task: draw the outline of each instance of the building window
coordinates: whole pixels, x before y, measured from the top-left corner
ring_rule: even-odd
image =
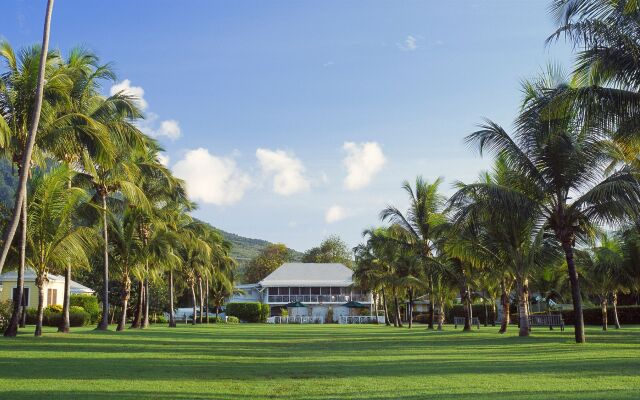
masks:
[[[47,292],[47,306],[56,305],[57,303],[57,289],[48,289]]]
[[[23,300],[21,305],[25,307],[29,307],[29,288],[25,287],[23,289]],[[12,300],[15,302],[18,296],[17,294],[18,292],[18,288],[16,287],[17,288],[13,288]]]
[[[311,290],[311,294],[314,295],[319,295],[321,294],[320,291],[321,288],[319,287],[312,287]]]

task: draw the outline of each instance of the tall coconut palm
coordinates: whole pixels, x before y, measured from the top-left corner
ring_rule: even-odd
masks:
[[[423,264],[423,268],[427,268],[431,265],[430,261],[434,256],[434,242],[438,236],[439,228],[447,219],[442,212],[444,207],[445,199],[439,192],[439,187],[442,181],[440,178],[431,184],[418,175],[413,188],[408,181],[403,182],[402,187],[407,194],[410,202],[406,214],[393,206],[389,206],[380,213],[380,218],[384,221],[388,221],[400,227],[406,231],[407,240],[412,242],[416,248],[416,252],[419,256]],[[433,309],[434,299],[432,295],[430,301],[432,310],[430,314],[429,328],[433,330]],[[426,271],[427,279],[431,279],[432,272]],[[428,287],[432,284],[427,282]]]
[[[126,206],[122,213],[111,213],[109,216],[109,240],[110,256],[112,263],[115,268],[116,275],[120,278],[122,309],[121,316],[117,326],[117,331],[123,331],[127,321],[127,314],[131,290],[131,276],[134,271],[140,268],[143,257],[143,245],[137,228],[139,215],[136,209]]]
[[[48,48],[49,44],[51,17],[53,8],[54,0],[48,0],[46,9],[41,50],[37,77],[34,104],[31,114],[26,143],[22,155],[21,168],[11,220],[5,230],[2,248],[0,255],[0,273],[2,272],[6,259],[8,253],[20,220],[20,213],[26,209],[25,199],[27,192],[27,183],[32,154],[34,149],[41,111],[43,103],[45,79],[46,66],[49,53]],[[28,91],[21,94],[27,96]],[[22,248],[25,246],[23,241]]]
[[[0,77],[0,113],[2,117],[0,143],[0,149],[5,157],[12,160],[21,177],[23,170],[23,161],[26,154],[34,117],[36,98],[40,90],[36,87],[39,81],[41,53],[38,47],[29,47],[16,54],[11,46],[6,42],[0,42],[0,55],[7,67],[7,72]],[[42,100],[37,108],[38,118],[37,130],[41,133],[40,114],[51,116],[59,103],[64,103],[68,98],[68,86],[61,67],[61,59],[56,51],[47,54],[45,72],[46,84],[42,89]],[[19,246],[20,254],[17,282],[19,299],[22,294],[26,247],[27,195],[25,190],[21,195],[21,203],[13,205],[13,219],[17,214],[20,218],[22,226]],[[20,311],[20,302],[15,302],[12,318],[5,332],[5,336],[16,336]],[[7,235],[13,236],[11,222],[5,232],[5,239],[0,257],[0,273],[4,264],[7,248],[11,243]],[[30,173],[32,164],[30,160],[26,173]]]
[[[610,237],[605,234],[601,234],[599,246],[580,252],[578,259],[585,273],[585,279],[588,291],[597,296],[600,303],[602,315],[602,329],[606,331],[608,327],[608,315],[607,310],[610,298],[615,298],[617,304],[617,294],[621,291],[625,290],[625,282],[627,278],[624,267],[624,256],[622,250],[622,243],[614,237]],[[616,328],[620,328],[619,320],[617,314],[617,305],[614,305],[614,319]]]
[[[485,174],[476,184],[458,184],[459,191],[451,197],[451,203],[456,210],[455,219],[458,230],[473,230],[470,241],[473,248],[472,257],[492,267],[499,266],[506,268],[508,274],[515,277],[519,301],[519,314],[520,336],[529,336],[529,281],[536,267],[541,267],[551,262],[556,254],[555,248],[545,233],[543,218],[537,203],[521,191],[524,187],[518,173],[509,169],[504,158],[497,158],[493,174]],[[508,313],[508,307],[503,312]]]
[[[131,116],[128,112],[120,115],[121,119],[112,125],[120,130],[113,136],[116,152],[113,158],[100,160],[92,159],[86,150],[83,154],[79,177],[92,187],[95,193],[94,198],[100,209],[102,225],[104,252],[103,313],[102,318],[98,325],[97,329],[104,330],[108,329],[109,300],[109,253],[108,220],[109,210],[108,201],[111,197],[114,202],[121,202],[121,197],[112,198],[115,193],[125,197],[129,204],[145,208],[149,208],[148,200],[141,188],[136,185],[136,180],[139,170],[132,160],[136,153],[144,151],[144,144],[143,135],[130,121]]]
[[[29,204],[29,213],[27,243],[27,261],[33,268],[36,274],[36,285],[39,291],[36,327],[35,335],[40,336],[42,332],[42,325],[44,288],[49,272],[57,272],[65,269],[69,259],[77,265],[88,267],[87,252],[91,250],[95,244],[93,228],[68,223],[77,213],[78,207],[84,202],[90,200],[88,194],[80,188],[68,188],[67,183],[69,176],[74,173],[65,166],[57,166],[45,172],[40,170],[32,180],[32,195]]]
[[[592,232],[594,223],[618,223],[640,200],[640,192],[635,174],[624,167],[604,177],[605,169],[610,160],[608,149],[608,138],[598,130],[592,130],[574,110],[557,101],[556,94],[568,85],[552,73],[538,81],[525,83],[524,87],[525,97],[522,111],[516,122],[516,131],[513,137],[497,124],[489,121],[467,138],[468,143],[476,144],[481,152],[491,151],[503,158],[510,169],[517,172],[528,183],[522,187],[528,197],[538,203],[546,228],[553,234],[565,253],[575,315],[575,339],[579,344],[585,341],[581,291],[574,258],[575,241],[585,238]]]

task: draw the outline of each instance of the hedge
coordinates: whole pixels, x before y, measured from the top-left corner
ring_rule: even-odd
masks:
[[[75,327],[84,326],[90,324],[91,320],[90,314],[85,311],[82,307],[76,306],[71,306],[69,312],[70,326]],[[61,325],[62,319],[62,313],[53,311],[48,307],[43,310],[43,326],[52,326],[56,327]],[[27,324],[36,324],[37,320],[37,308],[27,308]]]
[[[267,304],[263,304],[261,305],[261,309],[260,322],[261,322],[265,323],[270,316],[271,310],[269,305]]]
[[[631,324],[640,324],[640,306],[617,306],[620,325]],[[600,307],[583,308],[583,316],[585,324],[590,325],[602,325],[602,313]],[[574,315],[573,310],[565,310],[561,311],[565,324],[570,325],[574,324]],[[608,323],[613,324],[614,322],[613,307],[608,307],[607,316],[608,314]]]
[[[232,316],[237,317],[240,321],[245,322],[260,322],[262,315],[262,304],[258,302],[246,302],[242,303],[231,303],[227,304],[226,309],[226,316]]]
[[[78,306],[83,308],[90,316],[90,323],[96,323],[100,319],[101,313],[97,297],[92,295],[70,295],[70,306]]]

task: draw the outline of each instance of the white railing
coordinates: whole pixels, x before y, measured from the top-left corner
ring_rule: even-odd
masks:
[[[267,318],[267,323],[280,324],[324,324],[324,318],[316,316],[285,316],[287,317],[279,316],[275,316]]]
[[[380,324],[384,324],[385,320],[384,316],[366,315],[368,316],[340,316],[339,323],[342,324],[373,324],[375,323]]]
[[[356,295],[352,296],[348,295],[269,295],[267,299],[269,303],[288,303],[292,302],[313,303],[345,303],[350,301],[369,302],[370,298],[365,295]]]

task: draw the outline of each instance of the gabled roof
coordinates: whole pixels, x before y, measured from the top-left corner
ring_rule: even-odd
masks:
[[[290,286],[336,286],[340,287],[349,286],[353,284],[352,277],[353,271],[344,265],[339,263],[285,263],[261,281],[260,286],[265,287]]]
[[[70,286],[70,290],[71,294],[92,294],[96,292],[94,290],[72,280],[71,279]],[[6,281],[17,281],[17,271],[10,271],[0,275],[0,284]],[[36,273],[32,268],[26,267],[24,273],[24,280],[27,282],[34,282],[36,277]],[[65,276],[51,274],[47,274],[47,278],[49,282],[65,282]]]

